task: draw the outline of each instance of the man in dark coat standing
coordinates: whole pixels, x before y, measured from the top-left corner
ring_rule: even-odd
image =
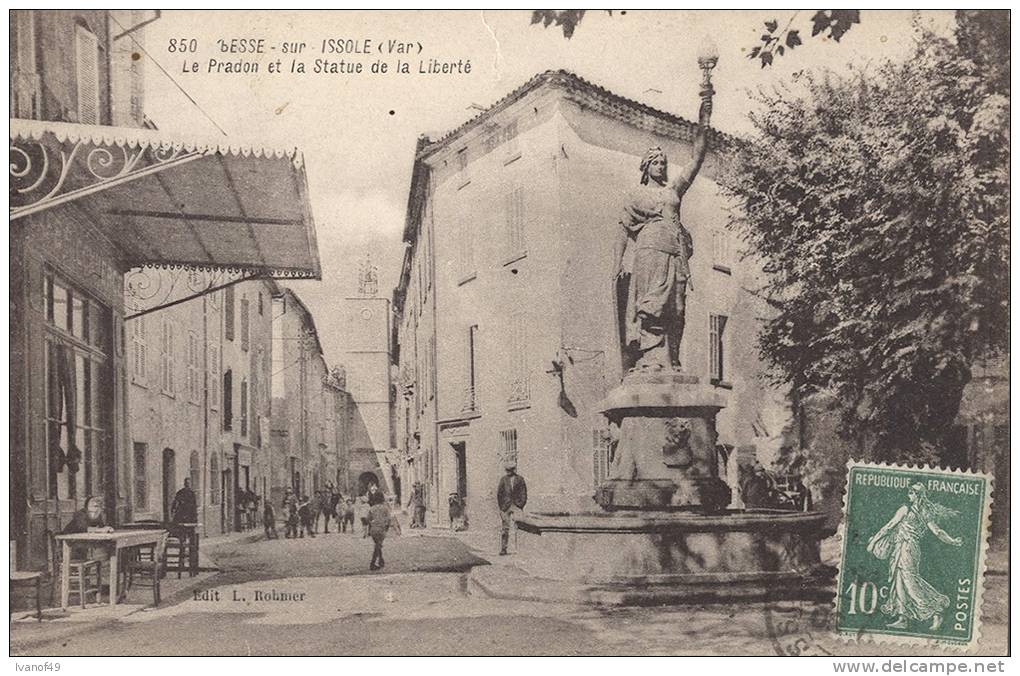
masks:
[[[197,501],[196,496],[190,485],[190,480],[186,478],[184,481],[183,488],[176,493],[171,506],[171,520],[175,523],[197,523]]]
[[[521,513],[527,502],[527,489],[525,479],[516,473],[516,461],[507,461],[505,465],[506,473],[500,480],[497,491],[497,501],[501,514],[501,544],[500,555],[506,555],[511,524],[516,520],[517,515]]]

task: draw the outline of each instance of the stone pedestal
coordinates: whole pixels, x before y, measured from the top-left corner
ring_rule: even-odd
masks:
[[[607,481],[596,490],[596,501],[605,509],[679,510],[686,509],[704,512],[716,512],[726,508],[730,501],[730,490],[718,474],[715,419],[724,404],[718,394],[701,384],[697,377],[666,369],[630,371],[619,386],[610,392],[600,409],[609,419],[614,439],[614,447]]]

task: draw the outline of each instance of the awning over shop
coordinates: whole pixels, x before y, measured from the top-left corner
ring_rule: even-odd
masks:
[[[321,278],[321,272],[302,156],[295,148],[284,151],[234,143],[225,137],[202,141],[175,138],[150,130],[10,119],[10,221],[72,202],[124,252],[130,265],[228,269],[272,277]]]

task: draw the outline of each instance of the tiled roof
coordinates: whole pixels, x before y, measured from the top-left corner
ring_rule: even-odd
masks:
[[[698,124],[679,116],[655,108],[635,100],[624,97],[565,70],[550,70],[538,74],[516,89],[507,94],[487,109],[435,140],[426,139],[425,143],[419,142],[416,152],[416,159],[422,159],[445,147],[462,134],[480,125],[500,111],[520,100],[529,93],[546,85],[563,89],[568,92],[584,98],[589,102],[600,104],[598,109],[604,113],[627,122],[639,122],[635,115],[642,117],[644,122],[653,122],[657,132],[687,140],[692,139]],[[718,149],[734,147],[739,140],[734,137],[710,128],[709,145]]]

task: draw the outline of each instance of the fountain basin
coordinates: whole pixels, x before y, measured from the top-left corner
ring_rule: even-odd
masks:
[[[594,585],[723,585],[737,583],[764,585],[774,582],[806,582],[826,576],[827,568],[820,561],[820,547],[825,517],[822,513],[769,510],[732,510],[714,513],[626,511],[569,513],[529,513],[516,522],[523,534],[519,546],[522,555],[541,557],[552,565],[546,566],[545,574]]]

